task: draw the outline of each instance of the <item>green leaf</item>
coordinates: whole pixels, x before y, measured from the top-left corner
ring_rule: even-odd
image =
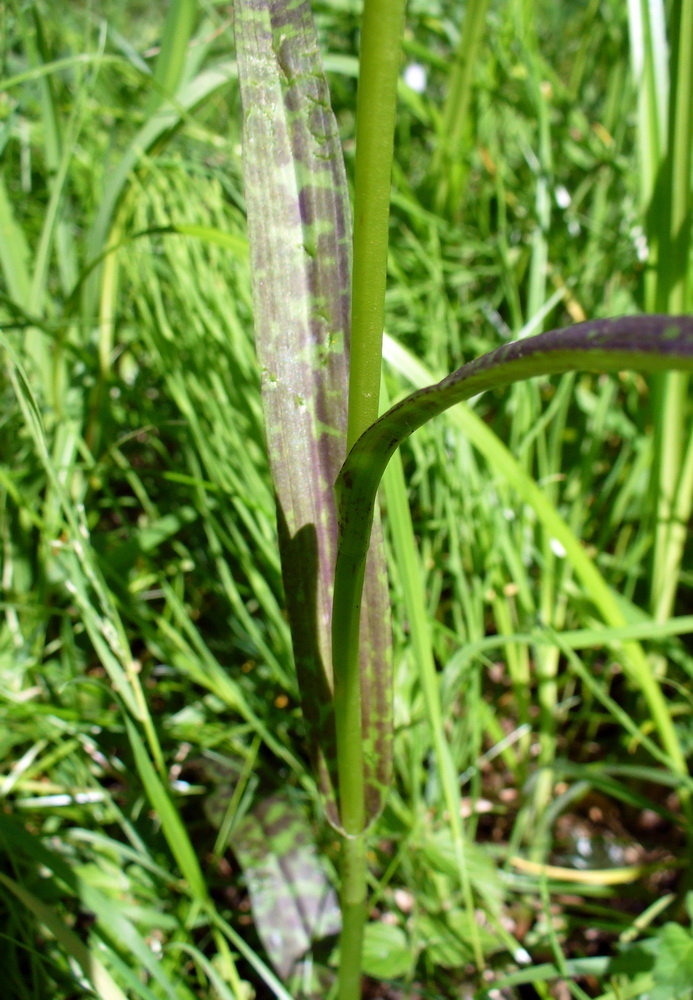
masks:
[[[33,872],[42,871],[42,876],[33,883],[34,893],[46,894],[42,900],[32,895],[40,906],[49,909],[46,899],[72,897],[79,900],[83,907],[94,914],[100,933],[110,945],[127,951],[136,961],[138,966],[162,987],[160,994],[170,999],[175,996],[175,986],[166,973],[160,961],[127,915],[127,902],[120,899],[119,887],[108,895],[95,886],[81,873],[44,845],[40,839],[28,833],[26,829],[6,816],[0,816],[0,844],[4,853],[16,864],[16,859],[27,860]],[[13,891],[49,927],[66,951],[74,955],[71,939],[59,936],[37,908],[30,899],[22,896],[13,887]],[[127,860],[140,860],[134,851]],[[159,926],[167,921],[159,913]],[[55,921],[60,921],[58,915],[50,911]],[[115,954],[111,950],[111,958],[115,962]],[[138,924],[142,914],[138,911]]]
[[[93,950],[88,949],[77,936],[52,909],[13,880],[0,873],[0,882],[10,889],[14,894],[40,922],[44,924],[68,954],[77,962],[88,981],[92,984],[98,996],[104,1000],[126,1000],[125,994],[114,981]]]
[[[126,148],[117,164],[108,172],[98,212],[85,238],[87,260],[93,261],[103,255],[108,244],[117,207],[129,181],[132,172],[146,153],[167,134],[172,133],[184,117],[234,77],[237,67],[230,61],[223,61],[200,73],[190,81],[182,84],[173,100],[164,102],[143,124]],[[84,314],[91,317],[96,313],[99,295],[99,279],[101,268],[93,269],[83,287],[84,301]]]
[[[152,114],[161,104],[164,99],[172,99],[175,95],[184,73],[187,51],[195,24],[196,6],[195,0],[172,0],[164,24],[161,45],[153,77],[153,85],[145,111],[146,118]]]
[[[5,183],[4,176],[0,174],[0,230],[4,235],[0,245],[0,263],[5,285],[12,299],[25,308],[30,307],[31,283],[28,265],[29,251],[25,235],[14,214]]]
[[[419,390],[394,406],[364,433],[352,449],[336,483],[342,532],[340,548],[349,548],[360,532],[347,518],[350,513],[360,514],[356,521],[364,521],[363,513],[369,510],[383,471],[396,449],[418,428],[456,403],[491,389],[497,389],[533,377],[583,370],[610,372],[631,369],[649,372],[672,370],[693,371],[693,317],[644,316],[592,321],[507,344],[465,365],[435,385]]]
[[[410,969],[414,960],[411,945],[406,934],[400,927],[377,922],[367,924],[365,929],[362,966],[364,973],[377,979],[393,979],[406,975]]]
[[[478,934],[484,955],[488,956],[502,947],[497,939],[484,927],[474,927],[475,916],[460,909],[455,909],[446,914],[430,916],[423,915],[418,923],[418,928],[424,942],[428,960],[435,965],[453,969],[463,967],[475,959],[472,948],[473,933]]]
[[[501,977],[494,981],[494,987],[499,990],[525,984],[535,984],[563,978],[566,972],[573,977],[605,975],[610,969],[610,960],[605,957],[598,957],[569,960],[565,961],[563,970],[550,963],[538,965]]]
[[[476,892],[485,902],[491,912],[500,914],[503,893],[499,871],[495,863],[481,847],[472,841],[465,841],[463,849],[470,880]],[[456,846],[450,830],[445,827],[422,838],[419,848],[427,870],[449,877],[453,888],[458,877],[458,863]]]
[[[650,995],[652,1000],[689,1000],[693,995],[693,938],[690,932],[677,924],[667,922],[658,935],[658,945],[655,962],[652,972],[655,985]]]
[[[163,832],[171,852],[188,884],[191,893],[199,902],[207,902],[208,894],[203,873],[186,829],[168,791],[162,783],[148,755],[144,744],[133,721],[126,714],[125,723],[137,770],[151,805],[156,812],[161,823]]]
[[[262,372],[262,395],[268,449],[277,502],[281,559],[297,671],[312,758],[327,805],[329,821],[339,827],[336,805],[336,767],[331,630],[337,523],[332,487],[346,453],[351,224],[341,149],[308,0],[236,0],[236,42],[243,115],[243,153],[257,353]],[[370,819],[380,811],[392,771],[391,625],[383,546],[378,529],[368,566],[360,675],[366,810]]]

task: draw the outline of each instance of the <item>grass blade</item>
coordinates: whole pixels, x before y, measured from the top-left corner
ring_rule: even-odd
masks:
[[[201,902],[208,901],[208,893],[206,883],[187,831],[175,806],[149,758],[143,742],[134,724],[129,717],[125,715],[126,727],[136,766],[151,805],[159,817],[167,843],[195,899]]]
[[[471,945],[478,968],[483,968],[483,960],[477,925],[473,918],[474,908],[468,862],[466,857],[459,781],[446,735],[431,635],[431,626],[428,618],[420,563],[400,455],[395,455],[385,473],[383,483],[386,492],[390,531],[395,555],[400,574],[414,657],[418,665],[418,670],[445,803],[449,817],[450,829],[459,878],[467,911],[470,916]]]
[[[165,102],[153,117],[146,121],[135,135],[115,167],[109,174],[99,209],[86,237],[87,257],[89,262],[102,255],[108,243],[115,212],[128,182],[131,173],[141,159],[161,137],[173,131],[187,114],[228,82],[235,74],[235,65],[229,61],[219,63],[212,68],[205,70],[188,83],[183,84],[176,96],[175,101]],[[97,309],[100,271],[97,267],[85,284],[83,309],[85,316],[93,319]]]
[[[471,100],[473,75],[482,40],[489,0],[475,0],[466,5],[463,28],[455,55],[440,125],[438,139],[431,168],[431,175],[439,180],[436,195],[436,209],[449,217],[459,217],[461,198],[468,170],[464,157],[464,142],[470,126],[469,111]]]
[[[153,76],[153,87],[144,113],[146,118],[150,116],[164,100],[173,98],[179,86],[185,67],[187,48],[194,28],[196,12],[196,0],[173,0],[168,10],[163,30],[162,42]]]
[[[687,312],[690,308],[690,215],[693,204],[693,189],[691,183],[691,148],[693,144],[693,112],[691,98],[693,80],[693,0],[683,0],[674,6],[671,21],[671,60],[668,146],[660,177],[666,211],[660,224],[663,231],[659,234],[662,248],[657,263],[657,307],[670,312]],[[692,502],[681,482],[691,475],[691,437],[687,446],[685,430],[690,378],[683,373],[669,373],[661,378],[656,417],[656,438],[658,452],[656,456],[658,516],[656,534],[652,587],[653,609],[659,621],[667,618],[673,605]]]
[[[12,299],[25,309],[31,306],[31,279],[28,267],[29,250],[24,233],[13,212],[3,175],[0,173],[0,230],[4,236],[0,243],[0,264],[6,287]]]
[[[49,929],[68,954],[72,956],[79,965],[88,981],[93,985],[97,995],[104,1000],[127,1000],[126,996],[97,957],[88,949],[71,929],[44,903],[13,880],[0,873],[0,881]]]
[[[686,0],[672,5],[668,20],[662,0],[628,0],[632,68],[638,90],[638,133],[641,169],[640,174],[641,202],[647,229],[650,266],[644,285],[645,308],[683,314],[690,309],[690,272],[691,148],[693,141],[693,113],[690,100],[693,68],[693,2]],[[654,492],[656,503],[651,602],[655,617],[662,622],[671,613],[677,588],[691,501],[686,484],[692,473],[693,449],[686,437],[685,422],[690,377],[684,373],[672,372],[657,377],[654,395]]]

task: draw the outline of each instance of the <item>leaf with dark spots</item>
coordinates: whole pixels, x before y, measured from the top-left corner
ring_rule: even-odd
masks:
[[[340,926],[340,912],[336,893],[328,880],[324,864],[317,851],[311,825],[303,810],[283,795],[275,795],[264,800],[233,829],[232,849],[243,871],[256,927],[267,953],[279,975],[286,981],[295,970],[296,964],[309,950],[314,941],[338,933]]]
[[[693,317],[656,315],[590,321],[505,345],[465,365],[438,383],[415,392],[394,406],[368,428],[353,446],[339,475],[335,489],[339,514],[340,538],[335,579],[335,603],[342,607],[359,608],[362,598],[359,587],[360,574],[366,558],[377,491],[386,466],[397,448],[418,428],[453,405],[489,389],[497,389],[531,377],[583,370],[613,372],[628,369],[650,372],[672,370],[693,371]]]
[[[243,115],[243,153],[257,355],[263,372],[262,387],[266,437],[278,511],[281,562],[296,665],[311,755],[331,823],[338,827],[331,648],[333,585],[337,546],[337,521],[333,484],[346,455],[351,267],[351,223],[342,153],[308,0],[236,0],[236,40]],[[365,745],[379,750],[366,760],[365,793],[370,819],[381,810],[392,769],[392,679],[390,611],[383,545],[378,534],[369,564],[361,660],[362,727]]]
[[[369,515],[383,472],[396,449],[418,428],[453,405],[489,389],[497,389],[532,377],[576,371],[615,372],[628,369],[649,373],[670,370],[693,371],[693,316],[672,317],[655,315],[590,321],[504,345],[465,365],[438,383],[415,392],[394,406],[369,428],[355,444],[339,474],[336,486],[340,523],[350,520],[350,532],[341,532],[340,551],[347,551],[359,559],[365,558],[363,535],[369,532]]]

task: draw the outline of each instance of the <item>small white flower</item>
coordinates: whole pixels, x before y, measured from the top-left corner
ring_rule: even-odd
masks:
[[[557,205],[564,210],[570,205],[572,200],[569,192],[563,185],[559,185],[555,190],[555,197]]]
[[[550,547],[553,553],[559,558],[564,558],[566,554],[566,551],[563,545],[556,539],[552,538],[550,541]]]
[[[637,254],[638,260],[644,263],[647,261],[649,254],[649,250],[647,237],[641,226],[634,226],[631,231],[631,236],[633,240]]]
[[[426,70],[421,64],[413,63],[406,67],[404,74],[404,78],[405,82],[411,89],[417,93],[422,93],[425,91],[427,82]]]

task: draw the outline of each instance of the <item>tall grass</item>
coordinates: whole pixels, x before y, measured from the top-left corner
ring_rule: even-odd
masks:
[[[37,4],[6,9],[1,111],[0,252],[3,366],[0,486],[3,585],[0,660],[3,973],[8,996],[223,997],[327,995],[334,976],[333,923],[307,954],[284,952],[271,933],[278,909],[258,888],[269,876],[251,849],[270,797],[283,792],[283,817],[321,850],[301,853],[329,911],[338,859],[333,836],[322,824],[293,674],[260,412],[240,169],[240,105],[226,10],[178,3],[164,19],[138,6],[101,5],[99,16]],[[395,788],[373,835],[365,964],[373,996],[462,996],[493,987],[517,998],[529,982],[539,996],[603,996],[642,996],[667,983],[664,967],[687,828],[678,795],[690,785],[671,749],[687,757],[690,725],[690,575],[679,530],[675,603],[651,582],[652,524],[661,519],[650,485],[650,390],[641,376],[581,376],[568,388],[552,379],[473,401],[416,433],[386,476],[384,502],[395,624]],[[422,64],[428,81],[422,94],[400,85],[386,314],[385,387],[392,400],[506,340],[572,319],[636,311],[645,302],[658,243],[644,215],[654,181],[637,158],[645,127],[631,68],[634,11],[614,2],[578,8],[521,3],[490,4],[465,86],[465,108],[443,151],[458,56],[471,29],[455,4],[409,9],[404,60]],[[350,172],[357,19],[343,4],[319,5],[317,21]],[[626,679],[627,642],[645,671],[664,659],[673,745],[663,748],[641,695]],[[672,6],[667,125],[686,146],[685,82],[688,4]],[[290,875],[294,849],[277,828],[266,840],[288,892],[304,899]],[[661,94],[657,24],[642,31],[652,53],[650,123]],[[685,524],[687,444],[682,443],[677,514]],[[685,427],[688,399],[679,393],[675,420]],[[641,261],[643,223],[652,257]]]
[[[633,71],[639,89],[638,134],[641,169],[641,199],[645,216],[647,238],[651,246],[652,268],[644,289],[645,305],[664,311],[689,311],[691,307],[690,271],[691,147],[693,140],[693,114],[690,106],[691,76],[693,61],[693,4],[675,3],[667,23],[663,4],[646,5],[634,2],[628,5]],[[672,374],[661,377],[654,400],[656,522],[654,540],[651,605],[656,619],[663,620],[673,611],[693,493],[693,452],[685,431],[690,381],[683,375]]]

